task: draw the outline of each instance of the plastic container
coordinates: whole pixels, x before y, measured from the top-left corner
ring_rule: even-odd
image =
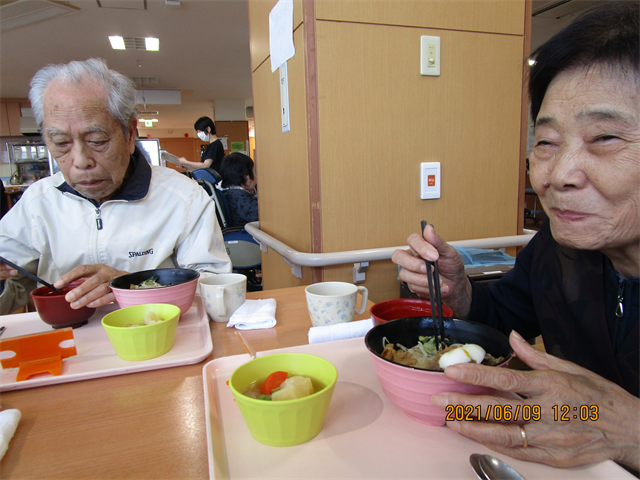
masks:
[[[433,315],[430,301],[422,299],[414,299],[400,298],[377,303],[370,308],[370,313],[374,321],[374,325],[401,318],[416,317],[424,317]],[[453,313],[450,307],[443,304],[442,308],[444,317],[452,317]]]
[[[80,285],[85,281],[83,280],[77,280],[62,288],[62,294],[45,286],[33,290],[30,293],[39,316],[44,322],[56,329],[71,327],[77,328],[87,324],[88,320],[94,313],[96,308],[84,307],[77,309],[72,309],[69,302],[65,298],[66,294]]]
[[[259,442],[271,446],[289,446],[301,444],[313,438],[322,430],[337,379],[337,370],[329,361],[313,355],[297,353],[280,353],[256,358],[238,367],[231,375],[229,385],[251,435]],[[293,400],[269,401],[251,398],[241,393],[253,382],[264,379],[275,371],[285,371],[291,375],[309,376],[316,386],[318,381],[323,387],[309,396]]]
[[[111,281],[110,286],[118,304],[122,308],[143,304],[166,303],[175,305],[180,308],[181,314],[186,314],[193,302],[200,272],[188,269],[171,268],[142,271],[125,275]],[[130,284],[137,285],[143,281],[148,279],[154,275],[158,277],[158,283],[171,286],[143,289],[131,289]]]
[[[102,320],[102,324],[117,355],[124,360],[135,361],[147,360],[161,356],[171,350],[174,340],[180,314],[180,308],[174,305],[166,304],[147,304],[123,308],[105,315]],[[144,326],[144,319],[149,311],[154,312],[163,321]],[[138,324],[141,326],[131,327],[126,327],[130,324]]]

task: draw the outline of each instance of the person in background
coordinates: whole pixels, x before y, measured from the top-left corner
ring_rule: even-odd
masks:
[[[227,200],[229,206],[231,218],[229,223],[233,226],[242,225],[251,222],[258,221],[258,204],[256,192],[257,183],[253,159],[246,155],[238,152],[233,152],[225,157],[222,163],[221,173],[222,179],[222,190]]]
[[[518,358],[531,367],[530,372],[468,364],[447,367],[445,375],[459,381],[525,395],[524,400],[445,393],[431,397],[434,406],[463,405],[481,409],[483,420],[489,406],[509,406],[513,412],[527,404],[541,409],[540,419],[519,417],[508,422],[484,421],[449,422],[448,427],[499,452],[521,459],[567,468],[611,459],[637,472],[640,468],[640,336],[639,319],[640,227],[640,123],[639,2],[607,2],[603,7],[590,11],[548,41],[532,55],[536,62],[530,71],[529,90],[536,142],[530,157],[530,179],[548,217],[540,231],[518,255],[514,269],[486,288],[469,280],[458,253],[430,227],[408,238],[409,250],[396,250],[391,259],[403,267],[400,276],[417,295],[429,297],[425,261],[439,261],[443,301],[453,309],[454,317],[487,324],[510,335],[510,342]],[[546,353],[531,347],[523,338],[532,338],[542,334]]]
[[[189,171],[193,171],[202,168],[211,168],[220,173],[221,164],[224,158],[224,147],[221,140],[217,138],[215,124],[211,118],[207,117],[201,117],[195,122],[194,126],[197,136],[204,142],[211,142],[202,154],[200,162],[192,162],[183,157],[179,158],[180,165]]]
[[[29,96],[34,113],[47,146],[59,165],[60,172],[34,183],[0,221],[0,250],[5,257],[61,289],[76,279],[85,279],[84,283],[65,295],[73,308],[102,306],[115,300],[109,286],[111,280],[126,273],[150,269],[179,267],[198,270],[203,276],[230,272],[232,268],[216,218],[215,207],[203,189],[190,179],[170,169],[150,166],[135,145],[136,114],[135,103],[135,84],[125,76],[109,69],[102,59],[90,59],[63,65],[50,65],[38,71],[32,80]],[[0,314],[10,313],[26,304],[35,283],[0,262]]]

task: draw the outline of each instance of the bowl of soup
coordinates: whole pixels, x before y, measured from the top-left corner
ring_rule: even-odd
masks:
[[[71,327],[72,328],[77,328],[88,323],[89,318],[93,315],[96,309],[84,306],[78,309],[71,308],[71,304],[65,299],[66,294],[80,285],[85,281],[83,280],[77,280],[60,289],[62,293],[57,292],[45,286],[36,289],[30,292],[30,295],[36,308],[38,314],[43,321],[55,329]]]
[[[449,378],[439,368],[440,359],[445,359],[443,352],[433,349],[434,324],[431,317],[413,317],[393,320],[373,327],[365,337],[365,344],[371,356],[374,368],[383,391],[389,400],[401,409],[409,418],[424,424],[441,426],[446,424],[446,410],[432,405],[431,397],[436,394],[446,392],[455,392],[474,395],[490,395],[496,392],[491,388],[461,383]],[[481,359],[482,363],[498,366],[505,366],[513,355],[507,336],[488,326],[468,321],[449,318],[444,318],[444,336],[449,346],[447,359],[460,353],[465,361],[471,361],[479,346],[484,352]]]
[[[230,377],[229,386],[250,433],[255,440],[266,445],[283,447],[305,443],[318,435],[324,425],[338,375],[336,369],[329,361],[317,356],[300,353],[278,353],[255,358],[245,363],[236,369]]]
[[[141,271],[121,276],[116,278],[109,283],[119,306],[123,308],[136,305],[160,303],[166,303],[179,306],[181,314],[185,314],[191,306],[194,299],[199,276],[199,272],[190,269],[174,268],[166,268]]]
[[[121,359],[131,361],[141,361],[156,358],[169,352],[173,346],[180,316],[180,308],[174,305],[164,303],[137,305],[116,310],[102,317],[102,325],[116,353]]]

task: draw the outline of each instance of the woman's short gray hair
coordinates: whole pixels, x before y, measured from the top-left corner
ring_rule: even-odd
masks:
[[[92,58],[85,61],[73,61],[67,64],[48,65],[37,72],[31,81],[30,86],[29,98],[36,122],[42,127],[44,118],[43,105],[43,97],[46,87],[54,80],[58,79],[64,83],[76,85],[88,77],[103,85],[107,94],[107,112],[120,123],[126,135],[128,134],[130,120],[137,116],[136,107],[136,91],[134,83],[125,76],[108,68],[104,60],[97,58]]]

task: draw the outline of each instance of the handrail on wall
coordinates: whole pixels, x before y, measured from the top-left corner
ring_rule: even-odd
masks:
[[[392,253],[398,249],[407,249],[406,245],[400,246],[326,253],[306,253],[297,251],[263,231],[259,227],[259,222],[252,222],[245,225],[245,228],[260,245],[262,251],[267,252],[269,247],[282,256],[285,262],[291,266],[292,274],[302,279],[302,267],[318,267],[354,263],[354,283],[360,283],[364,282],[367,268],[370,261],[387,260],[391,259]],[[477,248],[492,249],[508,247],[523,246],[529,242],[536,232],[535,231],[522,235],[508,236],[447,242],[452,245],[463,248]]]

